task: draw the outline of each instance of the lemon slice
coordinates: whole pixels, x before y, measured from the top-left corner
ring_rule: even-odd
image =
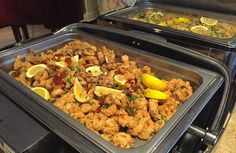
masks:
[[[124,75],[118,75],[120,74],[114,76],[114,80],[120,85],[124,85],[126,82],[127,81]]]
[[[144,75],[143,73],[142,79],[142,83],[147,87],[154,89],[159,90],[161,91],[165,89],[166,87],[167,86],[165,82],[157,78],[156,77],[146,73]]]
[[[55,65],[59,67],[62,67],[63,68],[67,66],[67,63],[65,61],[61,61],[59,62],[55,62]]]
[[[101,69],[100,70],[100,66],[91,66],[87,68],[86,67],[86,72],[91,72],[93,76],[97,76],[103,73]]]
[[[204,17],[201,17],[200,20],[201,22],[209,26],[213,26],[217,24],[218,22],[216,19]]]
[[[47,65],[43,64],[40,64],[32,66],[27,70],[26,75],[27,78],[31,78],[37,74],[38,72],[47,68]]]
[[[79,78],[75,78],[75,81],[73,90],[75,97],[75,99],[79,102],[85,102],[89,100],[89,96],[87,94],[85,90],[82,86],[78,79]]]
[[[195,33],[202,34],[207,33],[209,29],[207,27],[199,25],[193,27],[192,26],[191,31]]]
[[[48,90],[46,88],[40,87],[34,87],[30,89],[42,97],[46,100],[48,100],[50,98],[50,94]]]
[[[122,90],[119,90],[111,88],[100,86],[96,86],[94,92],[95,95],[99,97],[104,96],[102,95],[107,95],[113,93],[121,94],[122,96],[125,95]]]
[[[144,90],[144,96],[148,98],[152,98],[164,100],[169,98],[169,96],[163,92],[156,90],[148,88]]]
[[[71,58],[72,62],[78,63],[79,59],[79,57],[80,56],[76,55]]]

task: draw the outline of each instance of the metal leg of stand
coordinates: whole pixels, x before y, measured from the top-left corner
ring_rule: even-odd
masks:
[[[26,25],[21,25],[23,26],[19,26],[22,28],[23,34],[25,39],[29,39],[29,35],[28,30]]]
[[[11,26],[14,36],[14,37],[16,41],[17,42],[18,42],[22,41],[23,37],[25,39],[29,39],[29,34],[27,28],[27,26],[25,25],[14,25],[12,26]],[[20,27],[22,29],[22,33],[21,35]]]
[[[21,32],[20,34],[19,26],[13,25],[15,26],[11,26],[12,32],[13,30],[14,37],[16,41],[16,42],[20,42],[22,39]]]

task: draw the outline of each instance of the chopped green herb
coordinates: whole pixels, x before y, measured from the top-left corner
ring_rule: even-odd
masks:
[[[103,109],[107,109],[109,106],[110,105],[106,103],[104,104],[103,104],[101,108]]]
[[[70,69],[73,71],[77,71],[78,69],[78,67],[76,66],[74,66]]]
[[[131,95],[130,101],[134,102],[137,98],[137,95],[133,95],[132,97]]]
[[[67,78],[66,81],[66,82],[70,87],[71,83],[71,78]]]
[[[66,75],[68,71],[66,70],[64,70],[64,72]]]
[[[163,115],[161,115],[161,120],[165,120],[166,117]]]
[[[162,124],[162,121],[160,120],[157,121],[158,124]]]
[[[101,66],[100,68],[103,73],[105,73],[109,71],[104,67]]]
[[[67,89],[65,89],[64,94],[68,93],[70,91]]]
[[[120,88],[115,86],[115,87],[113,88],[118,90]]]
[[[71,86],[71,78],[74,76],[70,76],[70,77],[66,79],[66,82],[68,86]]]
[[[157,113],[155,111],[151,110],[151,115],[156,115]]]
[[[86,122],[84,121],[83,120],[83,125],[87,126],[86,125]]]
[[[140,94],[138,89],[137,91],[136,89],[135,93],[138,94]]]
[[[90,101],[90,105],[93,105],[94,103],[94,101]]]
[[[119,85],[116,83],[114,87],[114,89],[119,89]]]
[[[131,101],[131,96],[127,95],[128,100]]]
[[[131,107],[127,106],[126,108],[125,106],[125,110],[130,116],[134,116],[135,114],[134,109]]]

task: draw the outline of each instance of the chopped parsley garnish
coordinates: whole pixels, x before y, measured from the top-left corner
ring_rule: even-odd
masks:
[[[127,97],[129,101],[133,102],[138,98],[137,95],[130,96],[128,95]]]
[[[69,91],[70,90],[66,89],[64,90],[64,94],[68,93]]]
[[[139,90],[136,90],[135,92],[136,94],[140,94]]]
[[[66,75],[68,71],[66,70],[64,70],[64,72]]]
[[[135,114],[134,109],[131,107],[127,106],[126,105],[125,110],[130,116],[134,116]]]
[[[103,104],[101,108],[103,109],[107,109],[109,106],[110,105],[106,103],[104,104]]]
[[[71,83],[71,79],[70,81],[71,78],[68,78],[67,77],[66,82],[70,87]]]
[[[151,110],[150,114],[151,112],[151,115],[157,115],[157,113],[155,111]]]
[[[114,87],[114,89],[119,89],[119,85],[116,83]]]
[[[77,66],[74,66],[70,69],[73,71],[78,71],[79,70]]]
[[[70,77],[66,79],[66,82],[68,86],[71,86],[71,78],[74,76],[70,76]]]
[[[127,95],[128,100],[131,101],[131,96]]]
[[[166,117],[163,115],[161,115],[161,120],[164,120]]]
[[[94,103],[94,101],[90,101],[90,105],[93,105]]]
[[[113,88],[118,90],[120,88],[116,86]]]
[[[133,95],[133,97],[132,95],[130,99],[133,103],[137,98],[137,95]]]

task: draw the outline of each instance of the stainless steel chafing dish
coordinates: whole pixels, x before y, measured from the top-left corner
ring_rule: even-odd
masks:
[[[235,48],[236,38],[235,36],[231,38],[223,39],[210,37],[190,32],[185,31],[157,25],[144,22],[142,22],[134,20],[128,18],[129,16],[134,14],[143,12],[147,10],[153,10],[157,9],[160,10],[164,10],[187,14],[191,14],[201,16],[205,16],[223,21],[228,22],[236,23],[236,19],[234,15],[228,14],[218,13],[210,11],[194,9],[194,8],[183,7],[174,5],[165,4],[165,3],[153,0],[148,0],[150,1],[137,1],[135,4],[120,10],[109,13],[106,14],[100,17],[103,20],[107,20],[107,21],[116,23],[117,21],[119,24],[125,24],[129,27],[132,27],[132,29],[136,29],[150,32],[162,36],[177,37],[181,37],[188,38],[196,40],[200,42],[208,42],[222,47],[231,48],[231,49]]]
[[[184,133],[211,98],[218,89],[224,83],[227,89],[228,83],[228,79],[224,79],[221,74],[171,59],[162,55],[158,55],[158,52],[162,53],[163,49],[167,52],[171,51],[184,52],[190,51],[184,48],[171,44],[160,39],[151,39],[147,44],[154,41],[157,52],[155,54],[131,47],[117,42],[113,39],[103,38],[98,35],[86,32],[88,29],[103,35],[112,34],[118,37],[122,35],[127,39],[126,42],[130,41],[134,44],[140,46],[144,45],[145,38],[141,38],[134,33],[111,29],[108,29],[97,26],[86,25],[74,26],[73,25],[63,29],[57,34],[24,44],[24,45],[5,51],[0,54],[0,65],[1,69],[0,74],[0,81],[1,83],[0,90],[16,101],[19,105],[36,118],[60,137],[79,151],[86,152],[94,151],[98,152],[164,152],[169,151],[179,138]],[[167,79],[178,77],[190,81],[194,88],[194,93],[178,110],[175,114],[166,124],[163,128],[148,141],[144,141],[136,140],[134,148],[128,149],[123,149],[110,144],[78,122],[37,95],[14,79],[8,76],[7,71],[11,69],[13,61],[16,55],[20,55],[25,56],[29,48],[34,48],[37,53],[50,48],[56,48],[65,43],[76,39],[87,41],[97,46],[102,46],[104,45],[116,51],[117,55],[125,54],[129,55],[132,60],[138,61],[139,64],[149,65],[154,71],[158,71],[162,78]],[[141,40],[144,42],[136,42],[136,38]],[[226,89],[224,94],[228,92]]]

